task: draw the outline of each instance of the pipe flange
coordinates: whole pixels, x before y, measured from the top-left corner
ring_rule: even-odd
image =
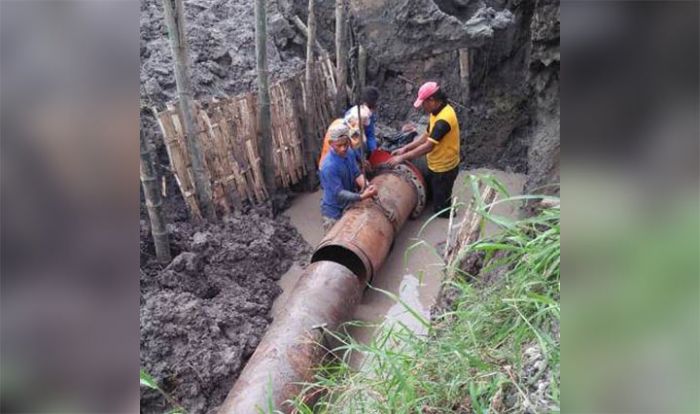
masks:
[[[424,181],[420,173],[417,168],[408,162],[399,164],[392,168],[385,164],[381,164],[375,167],[375,176],[388,173],[396,175],[408,182],[416,189],[418,200],[415,207],[411,213],[410,218],[415,219],[420,216],[425,208],[427,201],[427,189]]]
[[[399,164],[394,168],[397,172],[414,186],[417,192],[418,200],[415,207],[411,213],[410,217],[415,220],[423,211],[426,205],[427,199],[427,193],[425,185],[423,181],[409,165],[403,164]]]

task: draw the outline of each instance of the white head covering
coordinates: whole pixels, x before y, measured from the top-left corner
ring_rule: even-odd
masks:
[[[344,120],[346,124],[352,127],[357,127],[358,123],[358,113],[357,106],[352,106],[346,113]],[[368,126],[370,122],[370,117],[372,113],[370,109],[365,105],[361,105],[360,108],[361,115],[364,126]]]

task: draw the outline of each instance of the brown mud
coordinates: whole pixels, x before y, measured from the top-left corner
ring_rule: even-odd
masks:
[[[144,234],[141,240],[140,359],[141,367],[151,374],[161,386],[191,413],[210,413],[222,402],[244,364],[255,349],[271,320],[269,312],[274,300],[281,291],[276,282],[295,260],[303,261],[308,257],[309,247],[285,218],[272,219],[256,212],[247,215],[231,218],[215,225],[195,225],[185,222],[178,222],[170,226],[174,260],[164,268],[156,262],[150,237]],[[168,407],[165,400],[156,393],[142,389],[141,411],[147,413],[163,413]],[[147,227],[142,221],[142,232],[147,234]]]

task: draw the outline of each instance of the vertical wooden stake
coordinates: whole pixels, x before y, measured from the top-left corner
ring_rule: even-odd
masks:
[[[305,102],[306,106],[304,109],[306,113],[306,127],[307,131],[304,135],[305,161],[307,168],[306,189],[311,190],[315,187],[317,180],[317,175],[316,156],[318,145],[315,138],[316,134],[314,128],[319,127],[312,121],[318,117],[313,112],[313,108],[312,99],[320,99],[313,94],[314,56],[314,46],[316,42],[315,0],[309,0],[308,5],[308,12],[307,31],[308,29],[307,44],[306,69],[304,86],[306,98]]]
[[[270,123],[271,123],[270,103],[267,68],[267,50],[266,45],[267,41],[266,24],[266,0],[255,0],[256,40],[256,60],[258,76],[258,95],[259,99],[258,130],[260,134],[259,145],[263,166],[263,172],[264,180],[267,192],[271,197],[275,190],[274,144],[273,142]]]
[[[459,51],[459,58],[460,78],[461,82],[467,93],[467,97],[469,97],[470,79],[470,74],[469,49],[465,48],[461,48]]]
[[[193,96],[187,67],[188,55],[184,17],[184,6],[182,0],[163,0],[165,15],[165,20],[168,30],[175,63],[175,74],[183,123],[183,127],[186,138],[187,147],[191,162],[197,200],[205,218],[209,220],[216,220],[216,213],[212,198],[211,184],[205,169],[203,157],[197,142],[197,133],[194,120],[194,109],[192,103]]]
[[[146,140],[143,130],[140,130],[140,177],[145,198],[151,228],[151,232],[155,247],[156,256],[159,262],[164,263],[169,263],[171,259],[171,254],[169,242],[169,238],[165,218],[162,209],[162,201],[158,179],[150,148]]]
[[[367,53],[365,48],[359,43],[358,54],[358,68],[359,90],[361,91],[365,88],[366,84],[367,59]]]
[[[347,47],[346,9],[345,0],[336,0],[335,19],[336,26],[335,37],[336,59],[337,94],[336,101],[336,113],[341,114],[345,110],[347,103],[347,62],[348,58]]]

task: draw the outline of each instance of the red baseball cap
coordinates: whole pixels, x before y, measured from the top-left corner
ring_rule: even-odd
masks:
[[[414,103],[414,107],[417,108],[421,107],[422,103],[427,99],[432,96],[435,92],[439,90],[439,85],[435,82],[426,82],[419,88],[417,100]]]

